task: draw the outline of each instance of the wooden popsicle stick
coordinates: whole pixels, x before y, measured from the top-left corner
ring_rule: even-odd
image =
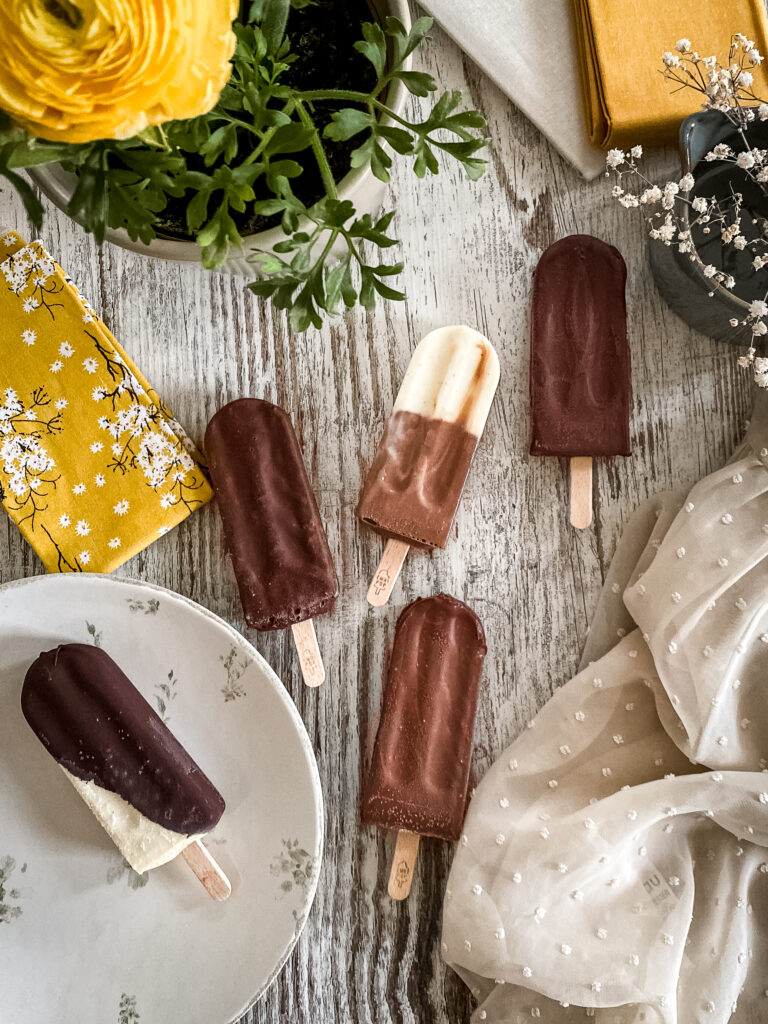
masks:
[[[570,521],[573,526],[579,529],[586,529],[592,521],[592,457],[572,457],[570,461]]]
[[[410,546],[408,542],[392,538],[388,540],[381,559],[367,594],[367,600],[372,606],[377,607],[383,606],[387,601],[398,578]]]
[[[311,687],[318,687],[325,679],[325,672],[312,618],[301,622],[292,624],[291,628],[300,663],[303,677],[306,684]]]
[[[226,876],[209,851],[199,839],[183,849],[181,853],[187,864],[197,877],[211,897],[217,901],[226,900],[231,894],[231,884]]]
[[[400,829],[398,833],[388,884],[388,893],[393,899],[400,900],[407,898],[411,888],[419,847],[420,837],[417,833]]]

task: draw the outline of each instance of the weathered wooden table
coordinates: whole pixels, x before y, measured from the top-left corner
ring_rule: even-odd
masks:
[[[485,624],[489,645],[476,729],[475,776],[480,776],[575,667],[603,576],[624,523],[640,500],[670,486],[691,482],[723,462],[740,436],[750,400],[749,380],[735,364],[735,350],[688,330],[659,300],[648,269],[642,220],[614,204],[605,178],[588,185],[449,39],[436,30],[424,60],[442,88],[461,88],[488,117],[492,142],[487,176],[473,186],[452,167],[422,184],[402,161],[396,165],[389,201],[396,202],[408,302],[348,315],[321,331],[294,338],[282,317],[262,307],[237,278],[143,258],[106,244],[103,250],[63,216],[48,207],[43,237],[197,441],[214,411],[227,400],[249,394],[283,404],[294,420],[334,552],[343,590],[335,615],[316,624],[329,678],[318,692],[304,687],[289,633],[248,635],[285,683],[303,716],[316,752],[326,801],[326,851],[316,899],[304,934],[279,979],[244,1021],[301,1024],[362,1024],[467,1022],[472,1007],[467,990],[440,959],[441,898],[453,851],[447,843],[424,842],[410,900],[398,905],[386,896],[387,871],[395,837],[357,826],[358,791],[381,701],[383,672],[398,611],[413,598],[445,590],[470,603]],[[528,457],[528,310],[532,271],[544,247],[567,233],[592,232],[621,248],[628,266],[628,304],[634,394],[633,455],[597,466],[593,528],[579,534],[567,525],[567,474],[564,462]],[[366,606],[365,590],[383,545],[353,517],[358,490],[415,343],[435,326],[463,322],[476,327],[498,346],[502,381],[446,552],[411,554],[389,606],[376,612]],[[175,589],[245,630],[216,510],[210,505],[126,565],[122,572]],[[0,583],[44,571],[9,520],[0,520]],[[19,202],[0,194],[0,223],[30,232]],[[671,150],[647,161],[651,176],[672,172],[676,156]]]

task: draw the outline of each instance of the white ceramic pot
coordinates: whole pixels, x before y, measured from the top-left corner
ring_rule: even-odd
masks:
[[[124,230],[107,229],[106,239],[114,244],[144,255],[173,261],[200,262],[200,248],[195,242],[173,239],[156,238],[149,244],[132,240]],[[374,176],[369,166],[350,170],[339,184],[339,197],[352,201],[358,214],[375,213],[383,201],[386,185]],[[242,249],[231,252],[224,264],[216,269],[246,275],[257,276],[257,266],[250,255],[256,250],[271,251],[273,246],[286,237],[279,226],[246,237]],[[75,176],[67,172],[58,163],[29,169],[29,175],[48,199],[65,213],[74,188]],[[408,0],[371,0],[371,6],[379,22],[390,16],[397,17],[410,30],[411,24]],[[389,86],[386,102],[395,113],[402,114],[408,94],[402,83],[398,81]],[[404,67],[410,68],[410,57]]]

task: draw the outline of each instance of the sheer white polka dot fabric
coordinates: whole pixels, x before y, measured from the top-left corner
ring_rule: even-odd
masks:
[[[472,801],[446,890],[442,950],[445,958],[463,977],[480,1002],[472,1020],[495,1024],[521,1024],[539,1018],[551,1024],[594,1018],[601,1024],[678,1024],[768,1021],[768,402],[762,399],[745,441],[728,466],[701,481],[688,495],[663,497],[645,504],[628,527],[606,581],[580,674],[562,687],[483,779]]]

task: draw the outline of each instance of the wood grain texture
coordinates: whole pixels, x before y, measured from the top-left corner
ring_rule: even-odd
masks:
[[[312,913],[297,948],[276,983],[244,1020],[251,1024],[452,1024],[469,1020],[469,993],[440,959],[441,900],[452,853],[450,844],[423,840],[412,892],[401,904],[387,897],[387,877],[396,837],[357,826],[357,798],[381,703],[383,673],[397,616],[408,601],[443,590],[469,603],[484,621],[489,647],[481,688],[473,772],[478,779],[545,701],[574,672],[599,590],[622,526],[640,500],[668,487],[691,483],[723,462],[742,433],[751,388],[729,345],[712,342],[684,326],[660,301],[649,273],[642,219],[614,204],[605,178],[587,185],[452,42],[437,30],[421,62],[443,88],[461,88],[488,117],[492,141],[488,174],[472,185],[454,167],[421,184],[403,161],[396,162],[388,203],[396,197],[408,302],[346,315],[321,331],[293,338],[284,319],[243,290],[243,281],[193,267],[147,260],[106,244],[102,251],[65,217],[47,207],[44,238],[197,442],[216,408],[245,394],[279,402],[293,418],[339,571],[342,592],[334,615],[315,622],[328,678],[320,689],[305,687],[289,632],[260,634],[246,630],[216,510],[210,505],[127,564],[121,572],[172,588],[213,610],[244,632],[278,672],[296,703],[314,744],[326,800],[326,856]],[[592,232],[622,250],[628,266],[628,309],[633,378],[632,458],[595,462],[594,524],[582,532],[568,526],[568,477],[566,461],[528,457],[528,311],[532,271],[544,247],[570,232]],[[480,330],[498,347],[502,379],[446,552],[412,551],[386,608],[371,609],[365,592],[381,554],[381,540],[357,523],[353,513],[364,468],[369,464],[413,347],[432,328],[462,321]],[[42,566],[7,518],[0,519],[0,581],[41,573]],[[30,234],[21,206],[4,191],[0,197],[0,221]],[[652,178],[674,171],[676,154],[668,151],[646,161]]]

